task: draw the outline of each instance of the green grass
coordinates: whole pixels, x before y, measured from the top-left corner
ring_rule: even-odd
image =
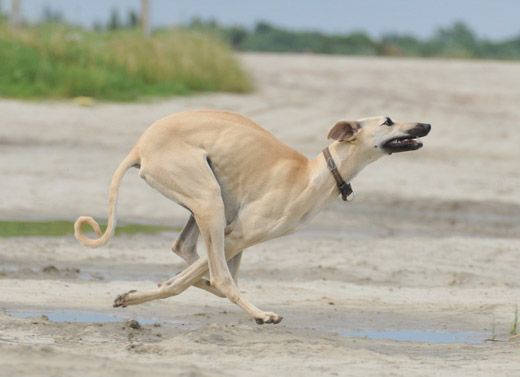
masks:
[[[227,44],[212,36],[203,33],[178,29],[158,32],[147,38],[135,29],[109,32],[94,32],[59,24],[29,26],[14,32],[4,23],[0,23],[0,96],[31,99],[48,98],[69,98],[84,96],[105,100],[130,101],[149,96],[161,96],[182,95],[203,91],[248,92],[253,86]]]
[[[73,229],[74,223],[69,221],[0,221],[0,237],[13,237],[36,236],[44,236],[53,237],[73,235],[74,231]],[[155,234],[168,231],[179,231],[178,228],[151,225],[131,224],[125,224],[127,225],[117,226],[115,233],[118,234]]]
[[[510,335],[515,336],[515,337],[519,335],[519,328],[518,330],[519,324],[519,315],[518,306],[515,307],[514,319],[511,327],[510,334]]]

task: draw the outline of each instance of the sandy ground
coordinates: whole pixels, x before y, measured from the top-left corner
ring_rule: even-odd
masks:
[[[390,156],[370,166],[352,183],[358,195],[354,203],[335,202],[299,233],[253,247],[244,254],[239,283],[242,290],[258,307],[284,314],[284,321],[278,326],[258,326],[234,305],[193,288],[177,297],[124,309],[111,309],[113,297],[130,289],[145,289],[183,269],[180,260],[168,250],[176,234],[119,236],[103,249],[85,250],[72,237],[1,239],[0,248],[0,376],[101,376],[239,376],[453,376],[520,375],[520,340],[508,340],[516,305],[520,304],[520,146],[520,63],[472,62],[246,54],[240,57],[257,81],[258,91],[250,95],[213,94],[135,104],[98,104],[88,109],[64,102],[22,102],[0,99],[0,219],[73,219],[83,213],[106,218],[106,194],[111,173],[149,123],[168,113],[193,108],[226,108],[248,115],[288,144],[313,157],[326,145],[325,134],[336,120],[383,114],[397,119],[430,122],[434,125],[422,151]],[[119,207],[119,220],[182,226],[187,213],[152,190],[131,170],[122,185]],[[66,320],[82,315],[82,322],[61,321],[59,315]],[[136,328],[128,319],[137,319],[142,327]]]

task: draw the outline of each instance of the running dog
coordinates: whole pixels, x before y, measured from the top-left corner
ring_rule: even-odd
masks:
[[[243,250],[255,244],[288,234],[312,217],[329,202],[340,194],[345,201],[353,194],[349,183],[365,166],[385,155],[416,150],[422,147],[419,137],[427,136],[431,128],[430,124],[395,122],[387,117],[374,117],[353,121],[340,121],[333,126],[328,135],[333,142],[313,159],[309,159],[278,140],[270,133],[245,117],[235,113],[215,110],[201,110],[173,114],[157,121],[148,128],[115,171],[109,189],[108,224],[104,234],[93,217],[80,216],[74,226],[76,239],[85,246],[96,247],[106,244],[113,234],[116,222],[115,212],[119,186],[126,171],[132,167],[138,168],[140,177],[162,194],[190,211],[191,215],[171,249],[189,264],[184,270],[155,289],[143,292],[132,290],[117,297],[113,306],[122,307],[177,295],[193,285],[230,300],[244,310],[259,323],[279,323],[283,318],[276,313],[261,310],[248,301],[237,288],[237,275]],[[199,257],[195,247],[201,234],[207,250],[207,256]],[[97,235],[97,239],[89,239],[82,232],[83,224],[89,224]],[[209,269],[209,280],[204,278]]]

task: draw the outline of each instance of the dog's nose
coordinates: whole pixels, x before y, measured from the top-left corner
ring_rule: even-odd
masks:
[[[431,124],[423,123],[418,124],[424,129],[425,133],[425,135],[429,133],[431,129]]]
[[[417,123],[415,127],[414,127],[408,131],[408,134],[415,137],[421,137],[425,136],[429,133],[431,129],[431,125],[430,124],[422,123]]]

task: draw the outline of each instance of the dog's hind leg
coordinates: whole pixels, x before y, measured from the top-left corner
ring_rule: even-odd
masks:
[[[189,266],[191,264],[199,258],[196,248],[197,248],[197,242],[199,234],[199,230],[193,215],[191,215],[187,223],[186,223],[179,236],[172,245],[172,251],[184,260]]]
[[[217,296],[222,298],[226,297],[222,292],[215,287],[211,286],[210,281],[205,278],[201,278],[198,282],[194,283],[193,282],[193,286],[204,290]],[[228,261],[228,266],[232,277],[236,284],[238,281],[238,272],[242,255],[242,252],[240,252]],[[171,280],[158,284],[159,288]]]
[[[238,272],[240,265],[242,255],[242,251],[241,251],[229,260],[227,262],[230,273],[236,285],[238,285]],[[192,285],[196,287],[207,291],[217,296],[222,298],[226,297],[222,292],[215,287],[211,286],[210,281],[205,278],[202,278],[197,282]]]
[[[199,230],[192,214],[188,220],[178,237],[172,244],[172,251],[184,260],[189,265],[193,264],[200,257],[197,251],[197,242],[199,234]],[[196,287],[205,290],[221,298],[226,297],[219,290],[211,286],[209,280],[203,278],[193,285]],[[159,288],[164,284],[159,282],[158,286]]]
[[[207,257],[201,257],[196,261],[180,273],[171,279],[165,282],[157,289],[146,291],[140,291],[132,290],[118,296],[115,300],[113,306],[116,307],[125,307],[129,305],[134,305],[158,299],[161,299],[177,295],[181,293],[192,285],[198,282],[208,271],[208,262]]]
[[[193,215],[190,216],[178,237],[172,244],[172,252],[173,252],[180,257],[189,265],[190,265],[199,258],[199,254],[197,252],[197,241],[200,233]],[[237,281],[237,276],[240,265],[242,255],[242,251],[228,261],[228,266],[235,281]]]
[[[118,297],[115,302],[114,306],[123,306],[140,303],[158,298],[163,298],[178,294],[199,281],[209,268],[211,285],[220,291],[232,302],[238,305],[252,316],[259,323],[279,323],[283,318],[272,312],[266,312],[259,309],[242,296],[235,283],[228,267],[227,261],[243,250],[230,247],[227,254],[225,248],[225,229],[226,225],[225,210],[220,186],[209,164],[207,156],[198,156],[190,155],[189,159],[178,158],[165,160],[165,156],[152,166],[148,172],[144,171],[142,175],[150,184],[166,196],[182,204],[191,210],[207,247],[207,258],[200,258],[170,281],[162,285],[158,290],[146,292],[131,291]],[[188,165],[183,166],[186,161],[190,161]],[[201,157],[200,163],[195,162]]]
[[[172,251],[184,260],[189,266],[199,258],[197,251],[197,240],[199,235],[199,231],[193,215],[191,215],[187,223],[186,223],[179,236],[172,246]],[[242,254],[241,252],[228,261],[228,265],[231,275],[236,283],[238,279],[238,271]],[[211,286],[210,282],[206,279],[202,279],[193,285],[196,287],[205,290],[218,296],[219,297],[225,297],[222,293],[215,288]],[[163,284],[159,284],[160,287]]]
[[[178,237],[172,244],[172,252],[181,257],[189,266],[199,258],[199,254],[197,252],[197,241],[200,233],[194,217],[191,214]],[[228,261],[228,267],[233,278],[237,283],[238,279],[238,271],[241,263],[242,251]]]
[[[238,273],[240,265],[243,252],[241,251],[233,257],[227,261],[228,267],[230,271],[232,277],[236,284],[238,283]]]

